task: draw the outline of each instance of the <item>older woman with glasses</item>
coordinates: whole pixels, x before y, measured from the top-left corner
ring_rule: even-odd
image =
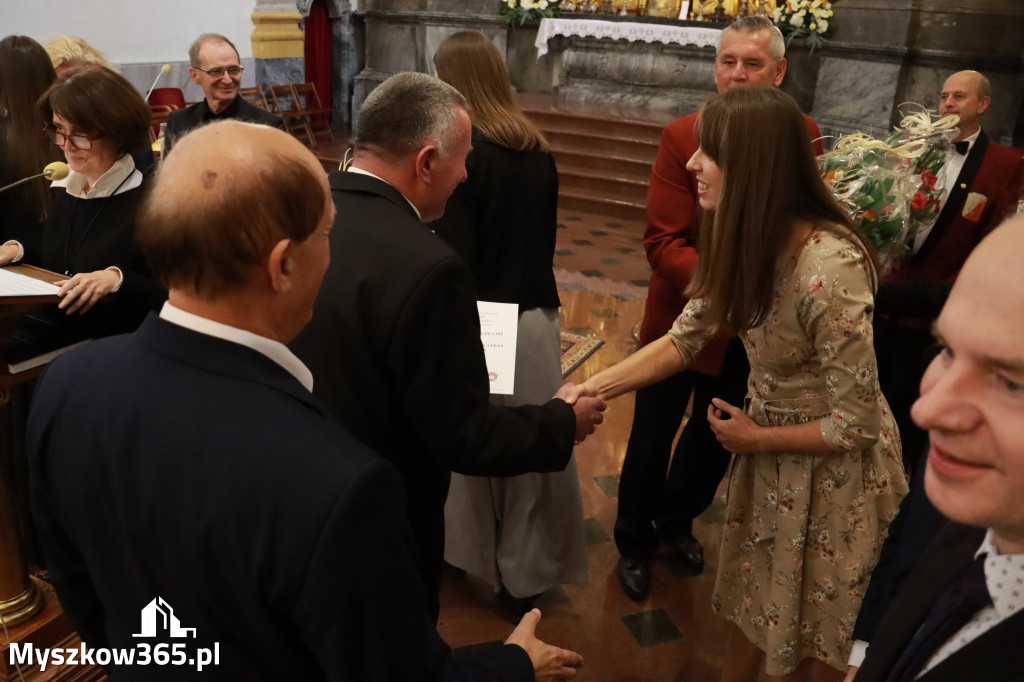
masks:
[[[43,131],[63,152],[71,171],[67,177],[51,184],[64,190],[56,193],[52,210],[43,230],[41,250],[26,259],[69,277],[59,283],[61,301],[57,307],[70,317],[65,323],[83,336],[102,336],[134,330],[148,310],[157,308],[166,294],[152,277],[134,238],[135,215],[144,194],[146,182],[127,150],[138,148],[149,139],[150,110],[127,80],[105,67],[85,66],[57,80],[42,96],[39,105],[49,125]],[[108,295],[111,301],[97,304]]]

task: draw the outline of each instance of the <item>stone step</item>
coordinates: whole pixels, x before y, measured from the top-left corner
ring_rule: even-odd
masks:
[[[656,157],[658,146],[657,142],[625,135],[609,134],[595,135],[571,127],[551,126],[542,130],[552,146],[594,153],[609,154],[644,162],[651,164]]]
[[[631,138],[648,142],[657,145],[660,139],[663,126],[645,122],[576,116],[570,114],[545,112],[527,112],[528,117],[542,130],[553,128],[568,129],[581,134],[587,134],[595,136],[605,136],[610,135]]]
[[[583,150],[567,147],[552,146],[551,150],[559,168],[564,165],[586,167],[596,171],[601,171],[611,174],[640,179],[646,182],[649,177],[653,160],[642,160],[612,153],[593,153],[588,150]]]
[[[643,139],[657,144],[664,126],[675,118],[672,114],[642,109],[562,100],[549,96],[533,94],[519,94],[516,99],[527,115],[544,131],[548,126],[563,128],[569,123],[579,131],[587,131],[602,135],[611,134]]]
[[[589,167],[570,164],[559,165],[559,186],[562,191],[583,190],[614,199],[621,199],[641,206],[645,205],[648,184],[647,179],[607,173]]]
[[[632,201],[582,189],[560,189],[558,205],[560,209],[593,213],[600,215],[630,220],[646,221],[646,210],[643,202],[637,203]]]

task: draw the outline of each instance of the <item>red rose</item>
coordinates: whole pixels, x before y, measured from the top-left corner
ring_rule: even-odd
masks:
[[[925,187],[930,190],[935,190],[935,184],[937,180],[937,176],[928,172],[922,172],[921,177],[922,182]]]
[[[922,192],[918,191],[915,194],[912,200],[911,205],[912,210],[919,210],[925,207],[928,203],[928,199]]]

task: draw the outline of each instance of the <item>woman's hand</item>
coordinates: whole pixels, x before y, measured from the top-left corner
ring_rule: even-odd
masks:
[[[765,429],[757,424],[740,408],[733,406],[719,398],[713,398],[708,408],[707,418],[716,437],[725,448],[733,453],[752,453],[760,451],[760,437]],[[727,414],[729,418],[723,418],[723,413]]]
[[[0,244],[0,267],[14,263],[20,252],[20,248],[18,242],[11,241]]]
[[[112,291],[121,281],[118,271],[110,269],[83,273],[79,273],[69,279],[55,282],[60,289],[57,295],[62,299],[57,306],[69,315],[76,313],[84,314],[90,310],[96,302]]]
[[[565,383],[556,393],[552,398],[559,398],[570,405],[574,405],[577,399],[581,397],[597,397],[596,390],[588,386],[586,381],[577,385],[571,382]]]

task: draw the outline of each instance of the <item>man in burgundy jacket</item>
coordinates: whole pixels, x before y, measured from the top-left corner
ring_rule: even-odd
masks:
[[[722,336],[714,338],[686,371],[637,392],[634,419],[620,480],[618,514],[614,535],[621,557],[618,570],[623,590],[634,600],[643,600],[650,591],[649,566],[662,538],[672,547],[687,568],[698,573],[703,568],[702,547],[692,534],[692,520],[710,504],[731,457],[715,438],[706,420],[706,410],[712,396],[742,405],[749,370],[744,349],[738,339]],[[698,227],[695,177],[684,167],[697,148],[697,113],[676,120],[664,129],[647,196],[647,225],[643,242],[652,271],[640,339],[644,345],[665,334],[686,304],[685,290],[696,268]],[[751,16],[736,21],[721,33],[715,64],[715,82],[719,93],[742,86],[780,86],[786,70],[784,37],[768,18]],[[679,439],[670,469],[668,456],[692,393],[694,401],[690,418]],[[817,154],[822,152],[818,126],[807,117],[809,134]]]
[[[920,381],[929,358],[928,348],[932,345],[931,324],[941,310],[953,281],[969,254],[982,239],[1006,218],[1015,212],[1020,192],[1023,160],[1020,152],[992,142],[981,128],[979,119],[991,102],[991,87],[983,75],[974,71],[962,71],[952,75],[944,82],[940,102],[941,115],[957,114],[960,118],[957,151],[949,152],[938,182],[946,189],[941,197],[942,207],[933,225],[922,228],[910,244],[911,252],[905,261],[881,283],[876,299],[875,346],[878,359],[880,384],[897,421],[903,443],[904,462],[909,474],[916,466],[925,445],[925,435],[910,419],[909,408],[918,395]]]

